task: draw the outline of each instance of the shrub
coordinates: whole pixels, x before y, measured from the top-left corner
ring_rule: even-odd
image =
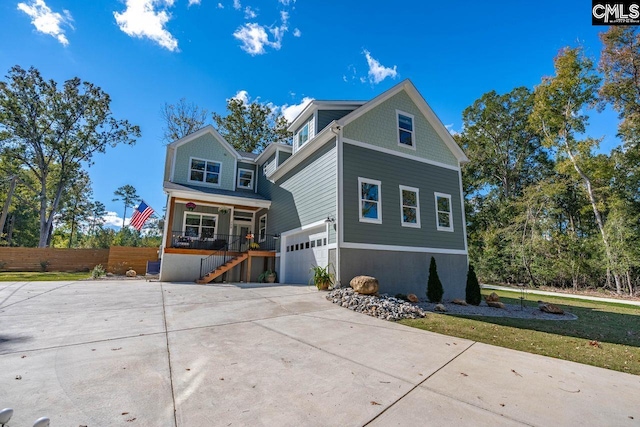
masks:
[[[466,303],[477,306],[480,304],[482,299],[480,286],[476,275],[473,266],[469,264],[466,286]]]
[[[50,264],[51,263],[47,260],[43,260],[41,261],[40,262],[41,271],[43,272],[46,272],[48,267]]]
[[[442,299],[444,293],[442,284],[438,276],[436,262],[433,256],[431,258],[429,270],[429,275],[427,287],[427,297],[430,302],[435,303],[440,303]]]
[[[96,279],[105,275],[106,273],[105,269],[104,268],[101,264],[97,264],[91,272],[91,277],[94,279]]]

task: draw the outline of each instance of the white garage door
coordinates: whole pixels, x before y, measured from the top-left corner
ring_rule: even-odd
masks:
[[[313,275],[310,271],[312,266],[320,266],[325,267],[328,262],[327,235],[325,226],[323,226],[286,237],[284,244],[286,245],[284,256],[284,274],[283,278],[286,283],[299,284],[308,284]]]

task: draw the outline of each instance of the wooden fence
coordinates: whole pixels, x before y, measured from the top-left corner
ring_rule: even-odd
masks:
[[[103,265],[107,271],[116,274],[124,274],[129,268],[133,269],[139,274],[146,274],[146,261],[156,261],[158,257],[158,248],[138,247],[119,247],[115,246],[108,249],[69,249],[45,248],[0,247],[0,271],[89,271],[99,264]]]

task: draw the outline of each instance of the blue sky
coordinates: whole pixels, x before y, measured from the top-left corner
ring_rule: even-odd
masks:
[[[105,203],[115,225],[121,224],[122,206],[112,201],[114,189],[131,183],[150,206],[161,212],[166,200],[161,188],[165,149],[161,139],[163,123],[159,112],[165,102],[174,103],[183,97],[210,111],[225,114],[226,100],[239,94],[271,104],[291,117],[307,99],[368,100],[406,78],[410,78],[446,126],[460,131],[462,111],[487,91],[507,92],[517,86],[535,87],[544,75],[553,74],[553,58],[562,46],[582,44],[588,54],[597,57],[602,47],[597,35],[607,27],[592,27],[590,3],[583,1],[494,2],[409,0],[402,3],[374,1],[232,0],[3,0],[0,5],[0,73],[4,76],[12,65],[38,68],[45,77],[60,82],[76,76],[99,86],[111,95],[114,117],[127,120],[142,127],[142,136],[134,147],[118,147],[96,157],[90,170],[95,199]],[[601,149],[607,152],[619,143],[615,138],[617,118],[610,110],[600,114],[592,110],[590,134],[595,137],[605,136]]]

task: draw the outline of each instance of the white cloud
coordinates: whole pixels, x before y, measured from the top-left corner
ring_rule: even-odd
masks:
[[[452,124],[448,124],[444,126],[449,132],[452,136],[458,135],[461,133],[459,132],[454,129],[453,128],[454,125]]]
[[[279,0],[280,3],[286,6],[287,6],[296,2],[296,0]]]
[[[301,37],[301,31],[297,28],[295,28],[293,32],[293,36],[296,37]]]
[[[224,9],[224,5],[222,3],[218,3],[217,6],[217,8],[222,9]]]
[[[368,74],[370,82],[374,84],[378,84],[388,77],[395,79],[397,76],[397,66],[395,65],[391,68],[381,65],[381,63],[372,57],[369,51],[365,50],[363,52],[367,60],[369,68]]]
[[[126,0],[126,10],[122,13],[114,12],[114,16],[120,29],[128,35],[133,37],[144,38],[149,38],[163,47],[171,51],[178,51],[178,42],[168,30],[164,27],[170,19],[170,14],[165,10],[156,11],[156,7],[164,4],[167,8],[173,6],[175,0]]]
[[[233,99],[237,99],[243,101],[244,104],[249,104],[249,100],[250,100],[248,93],[246,90],[240,90],[231,98]]]
[[[244,15],[245,19],[253,19],[257,17],[258,16],[256,11],[254,11],[251,7],[247,6],[244,11]]]
[[[233,3],[233,5],[234,9],[239,10],[240,10],[242,6],[241,5],[240,0],[234,0]]]
[[[104,223],[105,226],[115,228],[115,227],[120,228],[122,227],[122,217],[119,217],[119,216],[116,212],[112,211],[108,211],[106,215],[103,218],[105,222]],[[129,224],[130,222],[130,218],[125,219],[125,226]]]
[[[281,11],[281,13],[280,13],[283,26],[286,26],[288,22],[289,18],[289,13],[286,11]]]
[[[189,6],[195,5],[199,5],[201,4],[201,0],[189,0],[188,5]]]
[[[44,0],[31,0],[30,4],[24,3],[18,3],[17,8],[27,14],[32,19],[31,22],[35,27],[38,32],[52,36],[66,47],[69,43],[62,26],[66,25],[72,28],[71,22],[73,22],[73,18],[68,10],[63,10],[64,17],[61,13],[54,12],[47,6]]]
[[[265,47],[271,47],[278,51],[281,48],[281,44],[284,34],[288,29],[285,23],[279,27],[271,27],[265,26],[255,23],[247,23],[237,29],[233,34],[235,38],[242,42],[241,49],[253,56],[266,53]],[[273,39],[270,38],[267,31],[273,35]]]
[[[308,104],[315,99],[308,97],[304,97],[302,101],[298,104],[290,105],[285,104],[278,109],[287,120],[290,124],[304,109]]]

